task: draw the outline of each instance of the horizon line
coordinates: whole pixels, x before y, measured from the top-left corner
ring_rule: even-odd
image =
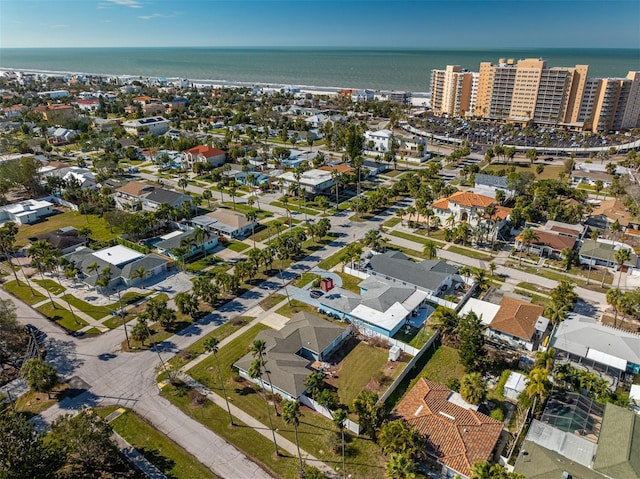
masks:
[[[285,45],[274,45],[270,46],[258,45],[228,45],[224,46],[198,45],[159,45],[151,46],[145,45],[123,46],[114,46],[105,45],[101,46],[28,46],[0,47],[0,50],[56,49],[120,49],[143,48],[148,49],[173,48],[177,49],[186,48],[236,49],[257,49],[261,50],[272,49],[340,49],[363,50],[445,50],[468,51],[478,51],[489,50],[498,51],[527,50],[563,50],[567,49],[576,50],[640,50],[640,47],[602,47],[580,46],[545,47],[525,46],[515,46],[511,47],[497,46],[473,47],[440,46],[436,47],[432,46],[337,46]]]

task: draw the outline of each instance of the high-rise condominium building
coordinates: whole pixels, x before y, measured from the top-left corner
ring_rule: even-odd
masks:
[[[528,58],[517,62],[512,59],[500,59],[498,63],[482,62],[478,73],[463,70],[457,65],[447,66],[445,70],[433,70],[431,78],[431,107],[436,114],[447,114],[453,116],[474,116],[491,119],[526,123],[532,121],[536,124],[602,131],[635,128],[640,127],[640,72],[631,72],[625,79],[588,79],[588,65],[578,65],[570,68],[560,67],[548,68],[544,59]]]

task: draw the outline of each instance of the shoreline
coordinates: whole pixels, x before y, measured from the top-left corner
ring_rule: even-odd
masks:
[[[338,94],[343,90],[361,90],[366,89],[377,93],[382,92],[386,92],[409,91],[410,90],[401,90],[370,88],[343,87],[333,86],[307,85],[291,83],[249,82],[243,81],[223,80],[201,79],[193,79],[185,78],[195,86],[223,87],[250,87],[273,88],[281,88],[294,87],[299,89],[301,93],[322,94]],[[122,80],[151,79],[158,79],[162,78],[169,82],[180,81],[184,77],[170,77],[107,73],[97,73],[73,71],[60,71],[29,68],[8,67],[2,66],[0,72],[17,72],[41,75],[48,77],[55,77],[69,75],[80,75],[107,78],[117,78]],[[422,91],[410,91],[411,95],[417,98],[430,98],[430,92]]]

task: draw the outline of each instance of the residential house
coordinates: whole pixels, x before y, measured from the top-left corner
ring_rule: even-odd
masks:
[[[159,115],[154,117],[150,117],[126,121],[122,123],[122,126],[128,134],[136,136],[145,136],[146,134],[150,134],[154,136],[159,136],[165,133],[169,130],[169,121]]]
[[[63,255],[68,254],[83,246],[86,246],[88,239],[80,236],[76,228],[69,226],[42,234],[36,237],[39,240],[45,241],[47,242],[56,249],[60,251]]]
[[[477,407],[466,403],[461,396],[442,385],[421,377],[416,384],[399,403],[395,411],[396,415],[415,427],[418,433],[425,438],[427,462],[431,467],[438,468],[442,477],[451,478],[458,475],[467,479],[471,474],[471,468],[475,463],[492,459],[503,429],[503,423],[477,411]]]
[[[77,134],[74,130],[70,130],[65,128],[49,128],[47,132],[47,143],[54,145],[61,145],[69,143],[76,138]]]
[[[558,324],[550,344],[555,349],[557,357],[563,358],[612,374],[622,375],[626,373],[636,374],[640,373],[640,336],[635,334],[601,324],[596,319],[574,313],[570,313],[566,319]]]
[[[216,167],[222,166],[226,160],[226,151],[217,148],[213,148],[207,145],[198,145],[183,152],[183,162],[190,170],[198,162],[205,162],[210,164],[211,166]]]
[[[3,114],[5,118],[10,119],[14,119],[21,118],[24,111],[29,109],[24,105],[12,105],[2,108]]]
[[[154,188],[152,191],[142,197],[142,210],[147,211],[155,211],[159,209],[162,204],[167,204],[175,208],[181,208],[184,203],[191,203],[192,197],[186,194],[180,193],[162,188]]]
[[[477,194],[490,197],[495,199],[497,190],[502,190],[505,194],[505,198],[508,199],[512,198],[515,194],[514,190],[508,187],[506,179],[506,176],[496,176],[487,174],[477,173],[474,176],[474,187],[473,192]]]
[[[421,327],[434,309],[426,304],[429,294],[412,286],[401,285],[378,277],[370,276],[360,283],[361,293],[360,303],[350,311],[347,318],[365,334],[371,336],[392,337],[406,325]]]
[[[640,222],[634,218],[623,202],[618,199],[610,199],[608,200],[602,200],[599,205],[594,208],[586,221],[586,224],[604,230],[609,229],[613,223],[618,222],[622,228],[622,230],[631,234],[638,234],[640,227]]]
[[[330,172],[325,170],[315,169],[311,169],[303,172],[299,180],[295,176],[294,172],[286,172],[277,177],[282,180],[285,191],[290,192],[298,188],[298,180],[301,189],[304,193],[313,196],[328,191],[335,183]]]
[[[351,98],[352,102],[357,103],[373,101],[374,99],[374,93],[372,90],[368,90],[358,90],[351,93]]]
[[[6,205],[0,207],[0,223],[14,222],[19,225],[35,223],[42,218],[55,213],[54,205],[48,201],[40,199],[30,199]]]
[[[393,132],[387,129],[381,129],[383,130],[374,131],[368,130],[370,131],[365,132],[365,142],[364,146],[366,150],[376,152],[385,153],[390,149],[391,143],[393,136]]]
[[[566,248],[573,249],[578,238],[564,235],[541,228],[532,228],[535,233],[535,239],[528,244],[525,244],[522,233],[515,237],[515,248],[519,251],[527,250],[529,252],[533,252],[542,257],[560,257],[562,250]]]
[[[334,170],[341,175],[344,174],[352,174],[355,170],[346,163],[338,163],[336,164],[324,165],[319,167],[318,169],[329,172],[333,172]]]
[[[74,119],[77,115],[74,109],[71,105],[62,105],[64,104],[56,105],[51,104],[46,106],[39,106],[34,108],[33,111],[42,115],[43,119],[46,121],[50,121],[54,123],[61,121]]]
[[[627,249],[630,253],[629,259],[623,265],[623,269],[629,272],[633,269],[637,268],[638,264],[638,258],[632,247],[624,243],[601,239],[596,240],[586,239],[583,242],[579,250],[579,261],[583,264],[598,266],[603,266],[609,268],[618,268],[618,263],[615,258],[616,252],[621,249]]]
[[[76,101],[76,104],[80,110],[85,111],[95,111],[99,108],[100,104],[100,100],[97,98],[90,98],[88,99],[80,99]]]
[[[388,251],[382,254],[374,254],[369,261],[371,275],[382,281],[387,281],[394,285],[411,287],[425,292],[431,295],[435,295],[452,287],[454,283],[460,281],[459,276],[456,280],[458,268],[440,260],[424,260],[418,263],[411,261],[404,253],[396,251]]]
[[[552,396],[541,420],[533,420],[515,464],[514,472],[523,475],[528,479],[556,479],[560,477],[575,479],[637,479],[640,475],[640,416],[634,412],[611,403],[607,403],[604,408],[590,399],[575,393],[568,393],[565,400],[558,400],[558,396]]]
[[[420,162],[425,161],[431,157],[427,151],[427,142],[425,138],[417,136],[410,139],[408,138],[400,138],[398,154],[405,158],[405,160],[415,162],[416,160]]]
[[[203,228],[218,235],[231,239],[245,238],[257,225],[257,221],[250,221],[246,219],[245,215],[234,211],[222,208],[218,208],[212,212],[192,218],[189,222],[191,226]]]
[[[102,272],[108,267],[111,275],[109,287],[114,288],[121,286],[129,287],[140,283],[143,279],[137,277],[136,271],[143,267],[146,272],[144,279],[156,276],[167,271],[170,261],[166,258],[153,253],[146,255],[121,245],[117,245],[97,251],[85,247],[81,247],[63,257],[70,262],[81,272],[83,281],[90,286],[95,286]],[[99,268],[96,270],[91,269],[94,264]]]
[[[503,347],[528,351],[537,351],[541,345],[544,345],[549,333],[549,320],[543,316],[544,308],[526,301],[504,295],[499,304],[470,298],[457,314],[461,317],[465,316],[470,312],[474,312],[481,320],[485,327],[485,334],[489,340]]]
[[[186,231],[179,230],[160,236],[161,240],[153,245],[159,253],[170,257],[175,260],[180,259],[175,250],[186,245],[190,245],[189,249],[186,253],[185,258],[189,258],[197,254],[204,253],[214,248],[218,245],[218,236],[205,230],[204,240],[202,244],[195,239],[196,229],[190,229]]]
[[[147,194],[154,190],[156,186],[143,182],[135,181],[131,181],[116,189],[113,196],[117,207],[121,209],[129,209],[138,210],[142,209],[142,198]]]
[[[448,225],[453,219],[455,223],[466,222],[475,227],[484,215],[487,207],[495,203],[495,199],[491,197],[470,192],[458,191],[452,195],[433,202],[432,207],[435,214],[443,225]]]
[[[256,339],[264,341],[266,346],[265,355],[268,366],[271,383],[268,382],[266,375],[259,379],[251,378],[249,371],[254,358],[250,352],[237,361],[234,366],[244,378],[261,385],[269,391],[272,387],[274,392],[286,400],[294,401],[304,394],[307,388],[305,383],[308,376],[313,372],[312,364],[317,361],[326,361],[342,344],[349,335],[349,330],[306,312],[300,312],[287,322],[281,330],[268,329],[257,334]]]

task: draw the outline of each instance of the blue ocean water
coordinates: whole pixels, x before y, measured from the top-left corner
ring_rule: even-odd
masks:
[[[497,62],[499,58],[512,58],[539,57],[547,60],[548,66],[570,67],[580,63],[590,65],[589,77],[624,77],[629,70],[640,70],[640,49],[522,49],[506,50],[397,49],[300,48],[62,48],[40,49],[0,49],[0,67],[7,68],[64,72],[146,76],[234,82],[247,82],[353,88],[390,89],[428,92],[431,70],[455,64],[476,72],[481,61]]]

